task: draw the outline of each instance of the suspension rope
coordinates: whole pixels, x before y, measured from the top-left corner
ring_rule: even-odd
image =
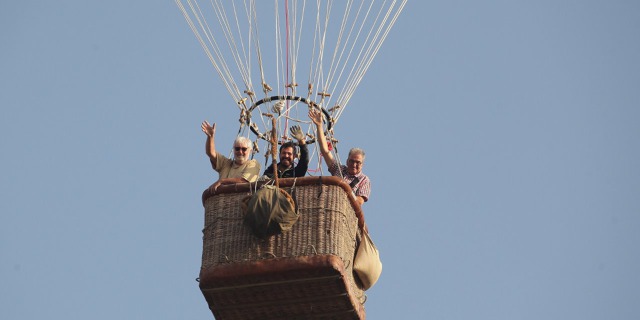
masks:
[[[397,1],[395,0],[390,5],[383,19],[382,23],[380,23],[374,39],[370,43],[370,48],[373,48],[364,61],[357,73],[357,77],[352,78],[352,81],[349,82],[350,86],[345,88],[346,90],[342,91],[344,104],[345,107],[347,102],[351,98],[354,93],[356,88],[360,83],[382,45],[396,21],[400,13],[406,4],[406,0],[402,0],[396,7]],[[344,107],[338,111],[338,118],[344,111]],[[392,15],[391,20],[388,19]]]
[[[232,33],[231,33],[228,20],[223,6],[218,2],[212,2],[212,7],[218,19],[218,23],[221,29],[227,43],[230,48],[233,43]],[[219,62],[224,63],[224,68],[229,78],[233,78],[230,70],[226,64],[226,60],[223,55],[222,50],[218,45],[216,41],[213,47]],[[234,59],[235,63],[242,75],[242,69],[243,65],[240,60],[232,51],[232,56]],[[239,101],[241,96],[240,91],[234,81],[234,86],[238,96],[236,100]],[[213,35],[209,26],[207,24],[207,31],[211,38],[215,41],[215,37]],[[204,16],[200,9],[200,14]],[[245,78],[243,75],[243,81]]]
[[[313,137],[313,125],[307,119],[304,104],[324,110],[329,125],[335,127],[404,7],[408,0],[274,0],[270,2],[263,0],[200,0],[203,5],[199,5],[198,0],[174,0],[233,101],[240,110],[241,123],[238,135],[264,132],[271,126],[262,114],[271,113],[277,120],[277,131],[283,134],[282,141],[289,140],[287,133],[290,122],[307,125],[306,135]],[[311,104],[294,99],[270,100],[261,105],[255,103],[271,96],[288,96],[305,97]],[[306,92],[298,92],[298,80],[303,78],[307,79]],[[272,8],[274,16],[270,19],[266,8]],[[303,66],[307,74],[298,74],[299,66]],[[327,131],[327,138],[333,142],[333,132]],[[267,38],[261,35],[261,31],[269,30]],[[207,21],[207,17],[218,21]],[[335,145],[332,152],[338,151]],[[273,22],[273,29],[268,29]]]
[[[207,30],[210,30],[196,2],[195,5],[191,0],[187,0],[191,15],[184,6],[181,0],[175,0],[184,17],[193,33],[208,57],[214,68],[223,82],[223,84],[234,101],[235,102],[240,99],[239,91],[228,71],[225,67],[223,60],[219,54],[215,50],[217,44],[215,40]],[[212,53],[209,46],[213,49],[221,63],[218,62]],[[194,17],[200,29],[198,28],[194,22]],[[200,31],[201,29],[204,34],[204,38]],[[203,39],[206,38],[207,42]]]

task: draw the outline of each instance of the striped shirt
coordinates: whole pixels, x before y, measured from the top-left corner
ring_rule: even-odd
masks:
[[[368,199],[370,194],[370,180],[366,175],[361,172],[355,175],[348,174],[347,166],[343,165],[339,165],[336,161],[329,167],[329,172],[334,176],[341,176],[346,183],[350,185],[353,191],[355,196],[359,196],[363,198],[365,202],[369,200]]]

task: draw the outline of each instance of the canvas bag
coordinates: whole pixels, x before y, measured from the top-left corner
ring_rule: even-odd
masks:
[[[268,237],[291,229],[299,217],[295,203],[292,197],[284,190],[271,185],[266,185],[252,195],[243,199],[242,206],[245,212],[244,222],[252,231],[256,236],[263,239]]]
[[[362,237],[356,252],[353,269],[355,274],[362,284],[362,289],[366,290],[372,287],[378,280],[382,271],[382,264],[379,256],[379,252],[369,235],[368,231],[362,231]]]

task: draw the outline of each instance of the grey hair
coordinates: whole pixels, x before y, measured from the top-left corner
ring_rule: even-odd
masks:
[[[252,144],[251,140],[246,137],[242,136],[240,136],[236,138],[234,142],[234,146],[239,145],[249,148],[251,148]]]
[[[363,149],[354,147],[355,148],[350,149],[348,156],[349,157],[353,154],[360,154],[364,160],[366,156],[365,155],[365,151]]]

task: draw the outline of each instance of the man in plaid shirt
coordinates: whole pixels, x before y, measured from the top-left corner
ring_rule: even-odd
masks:
[[[349,152],[346,166],[336,161],[329,149],[323,130],[322,121],[322,113],[314,108],[309,110],[309,116],[317,128],[317,137],[321,153],[327,164],[330,173],[335,176],[339,176],[351,186],[357,201],[361,205],[368,200],[370,192],[370,180],[362,171],[365,158],[365,152],[359,148],[352,148]]]

